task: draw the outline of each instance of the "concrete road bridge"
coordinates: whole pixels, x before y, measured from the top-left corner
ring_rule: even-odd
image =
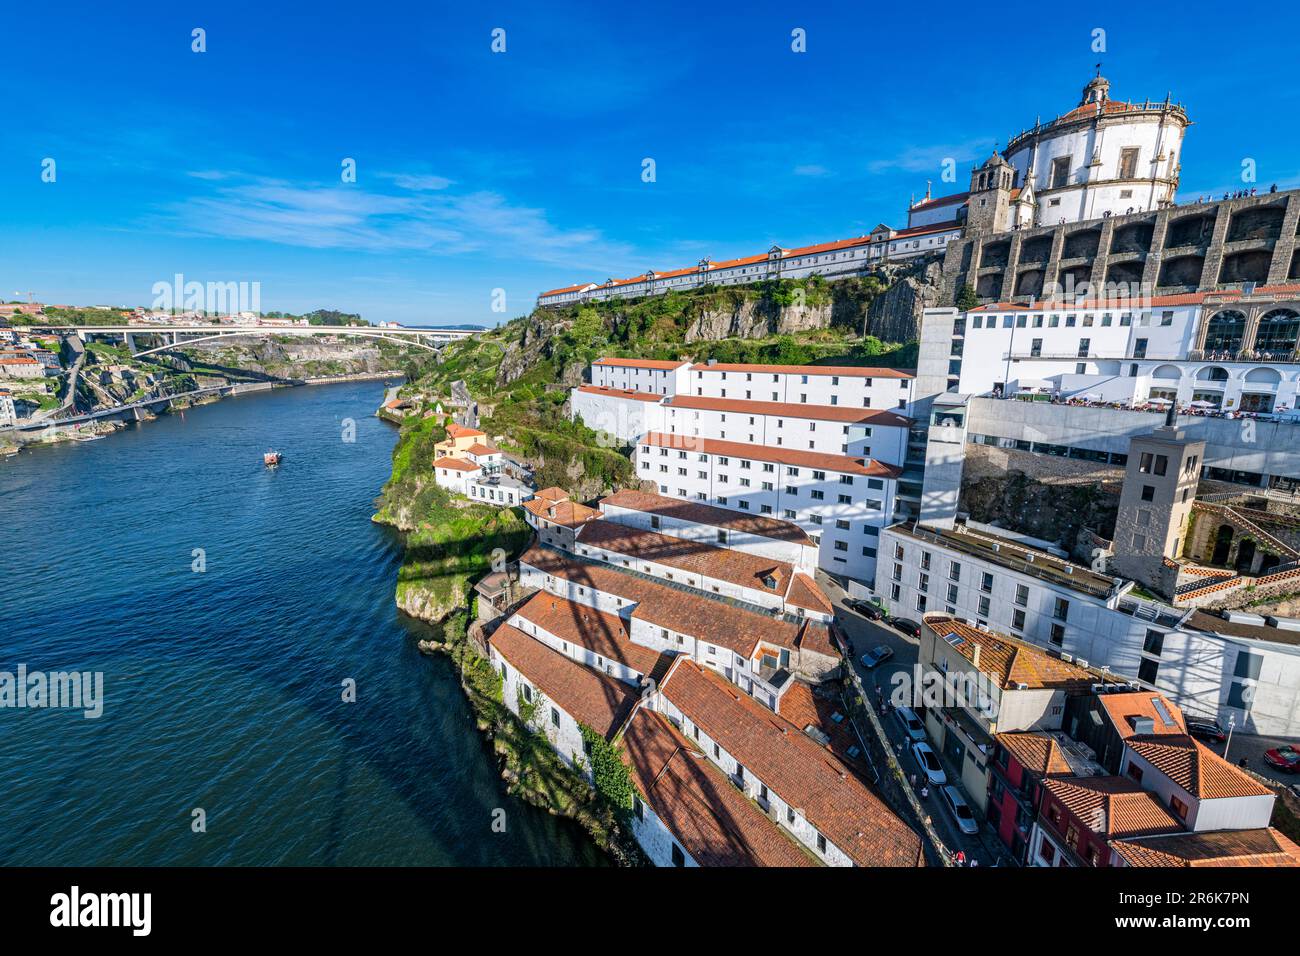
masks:
[[[257,336],[295,336],[300,337],[340,335],[389,341],[409,345],[436,352],[442,345],[474,336],[479,330],[402,328],[368,326],[327,326],[323,325],[289,326],[192,324],[188,325],[161,324],[157,325],[111,325],[103,326],[33,325],[26,327],[27,331],[50,334],[73,335],[84,341],[90,336],[121,336],[134,357],[140,357],[189,345],[226,338]],[[167,344],[137,350],[135,340],[136,335],[153,335],[165,337]]]

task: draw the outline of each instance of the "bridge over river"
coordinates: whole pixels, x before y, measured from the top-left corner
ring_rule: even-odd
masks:
[[[76,336],[84,342],[88,336],[121,336],[134,357],[139,357],[188,345],[225,338],[256,336],[286,336],[303,337],[340,335],[396,342],[434,351],[448,343],[471,337],[483,330],[440,328],[304,325],[283,326],[252,324],[196,324],[119,325],[32,325],[19,328],[30,332]],[[167,340],[165,344],[137,350],[134,336],[141,335],[161,336]]]

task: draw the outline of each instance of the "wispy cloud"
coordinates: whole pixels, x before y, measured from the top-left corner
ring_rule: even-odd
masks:
[[[350,249],[380,253],[413,252],[436,256],[475,254],[578,268],[593,268],[630,254],[627,246],[607,240],[598,229],[564,229],[552,223],[543,209],[515,204],[499,193],[485,190],[462,192],[451,190],[452,180],[427,174],[393,174],[382,178],[404,189],[400,192],[383,192],[352,184],[302,184],[262,178],[216,184],[211,193],[165,207],[163,217],[172,228],[185,234],[260,241],[317,249]]]
[[[808,177],[824,177],[830,175],[830,171],[825,166],[818,164],[805,164],[796,166],[793,171],[795,176]]]
[[[402,173],[386,173],[381,175],[385,178],[390,180],[399,188],[412,191],[437,191],[445,189],[452,185],[454,181],[446,177],[430,174]]]
[[[973,139],[965,142],[942,145],[911,147],[893,156],[872,160],[866,166],[869,173],[883,173],[897,171],[916,173],[941,172],[948,160],[958,164],[978,156],[984,151],[992,149],[992,143],[986,139]]]

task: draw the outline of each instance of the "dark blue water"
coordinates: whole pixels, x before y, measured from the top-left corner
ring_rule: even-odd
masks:
[[[579,829],[507,796],[446,658],[424,658],[415,647],[423,627],[398,617],[392,600],[401,541],[369,521],[374,498],[388,475],[395,430],[371,416],[383,394],[380,382],[300,388],[232,399],[124,430],[98,442],[37,449],[0,463],[0,669],[104,671],[104,715],[89,721],[79,711],[0,709],[0,865],[377,864],[493,865],[598,863],[599,855]],[[260,455],[272,446],[286,455],[280,470],[265,470]],[[195,807],[206,812],[207,833],[191,832]],[[346,678],[356,680],[357,703],[341,700]],[[505,809],[506,833],[492,831],[494,809]],[[204,549],[206,571],[192,571],[193,549]],[[347,418],[356,421],[355,443],[341,440]]]

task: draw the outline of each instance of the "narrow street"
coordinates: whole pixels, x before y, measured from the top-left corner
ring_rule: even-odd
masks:
[[[980,866],[1009,865],[1012,859],[972,802],[972,810],[982,826],[978,835],[963,835],[936,787],[930,787],[928,796],[922,799],[920,794],[927,781],[911,750],[911,742],[891,706],[881,715],[880,702],[889,699],[896,686],[911,688],[911,671],[917,662],[918,642],[887,625],[871,621],[844,606],[845,592],[831,580],[819,575],[819,582],[835,606],[836,621],[853,645],[853,665],[868,692],[874,693],[876,709],[904,773],[911,779],[915,774],[914,792],[929,814],[936,831],[951,853],[964,852],[967,861],[976,860]],[[861,653],[879,645],[889,646],[894,656],[873,669],[866,669],[860,662]],[[936,746],[935,751],[949,780],[970,799],[958,782],[959,776]]]

